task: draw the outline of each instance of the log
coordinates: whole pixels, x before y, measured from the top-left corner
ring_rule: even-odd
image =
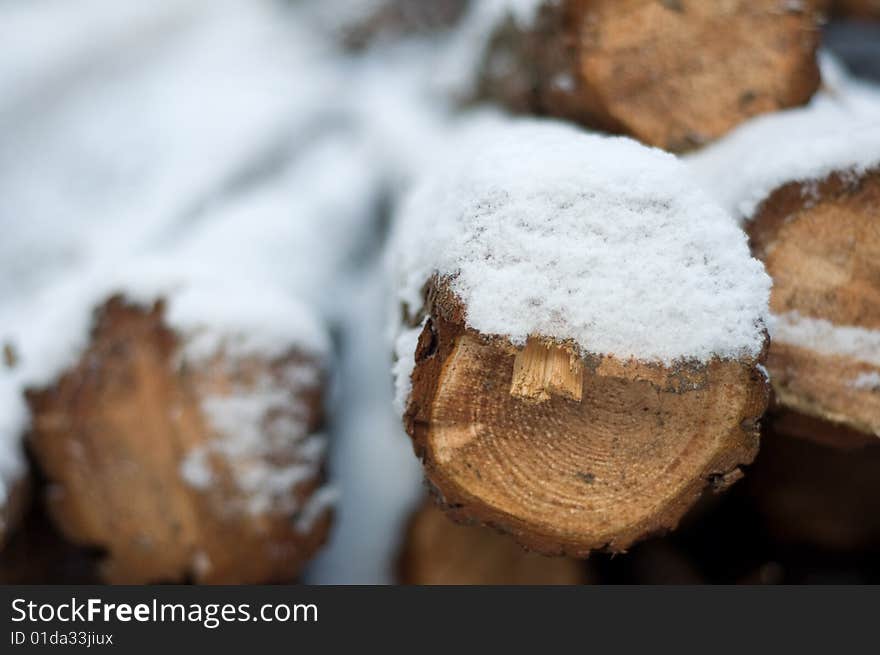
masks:
[[[724,213],[693,188],[676,158],[628,141],[589,136],[569,127],[527,122],[489,136],[416,189],[400,215],[394,245],[405,329],[397,340],[397,382],[405,426],[440,501],[454,519],[490,525],[538,553],[584,557],[594,550],[623,551],[643,537],[673,528],[706,488],[721,491],[741,477],[740,466],[751,461],[758,447],[757,421],[766,408],[768,387],[759,367],[767,340],[761,322],[770,283],[757,261],[750,259],[744,237]],[[678,259],[667,239],[676,230],[675,243],[688,243]]]
[[[271,360],[221,345],[204,359],[187,359],[181,337],[165,321],[162,301],[147,309],[115,296],[97,310],[89,345],[75,364],[48,387],[27,392],[34,423],[29,445],[50,484],[47,495],[52,518],[70,541],[107,552],[100,569],[104,580],[114,583],[177,582],[190,580],[201,583],[266,583],[292,580],[325,539],[331,519],[322,472],[323,442],[314,434],[322,425],[323,362],[295,350]]]
[[[748,476],[748,488],[755,498],[766,528],[777,539],[790,545],[817,547],[830,551],[852,553],[856,551],[873,552],[880,544],[880,445],[875,443],[847,448],[826,445],[831,440],[807,439],[787,435],[770,430],[763,439],[761,452]]]
[[[750,117],[806,103],[819,87],[820,78],[815,55],[819,40],[816,12],[804,5],[776,0],[712,2],[697,0],[565,0],[543,3],[533,21],[508,19],[491,38],[481,69],[480,93],[513,109],[569,119],[600,130],[631,135],[645,143],[677,152],[693,149],[721,136]]]
[[[777,317],[767,365],[770,374],[777,406],[831,424],[821,431],[830,432],[836,428],[880,436],[880,208],[880,168],[855,174],[845,169],[819,180],[786,183],[768,195],[747,226],[754,254],[763,261],[774,282],[770,305]]]
[[[576,585],[588,582],[588,573],[583,562],[568,558],[544,556],[524,550],[509,539],[481,526],[469,526],[452,523],[434,503],[426,502],[414,513],[407,531],[400,559],[400,579],[402,584],[425,585]]]

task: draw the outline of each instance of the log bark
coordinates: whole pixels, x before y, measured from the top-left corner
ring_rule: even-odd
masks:
[[[619,553],[644,536],[671,529],[705,489],[722,490],[741,477],[740,466],[751,462],[758,448],[757,422],[767,404],[767,387],[756,360],[720,360],[671,368],[606,357],[579,358],[567,345],[536,338],[520,349],[501,338],[482,335],[465,325],[466,309],[444,280],[435,277],[427,286],[426,305],[427,319],[416,346],[412,388],[403,421],[437,495],[454,519],[484,523],[510,535],[527,548],[546,554],[584,557],[597,548]]]
[[[774,315],[793,317],[795,330],[799,321],[812,320],[828,321],[823,339],[796,338],[791,329],[776,329],[767,362],[777,406],[831,424],[831,428],[880,436],[880,353],[870,353],[872,342],[880,343],[880,171],[876,170],[858,176],[848,173],[837,173],[817,182],[787,184],[773,192],[761,206],[747,227],[754,255],[763,261],[774,282],[770,305]],[[855,330],[866,343],[859,351],[833,348],[834,331]]]
[[[164,323],[162,302],[147,310],[116,297],[98,310],[90,344],[77,363],[49,388],[29,391],[28,398],[34,419],[30,445],[49,482],[48,500],[54,521],[72,542],[107,551],[101,570],[105,580],[116,583],[165,582],[191,580],[202,583],[262,583],[292,580],[325,539],[331,519],[329,509],[321,504],[323,473],[307,443],[284,431],[290,421],[305,421],[310,434],[322,426],[322,364],[296,352],[270,362],[256,356],[236,356],[223,350],[195,367],[177,359],[182,339]],[[258,410],[263,413],[254,418],[261,442],[254,448],[237,449],[234,442],[225,442],[205,411],[206,403],[229,401],[230,412],[250,402],[248,393],[268,392],[283,399]],[[255,504],[252,492],[241,485],[250,476],[272,484],[272,497]],[[304,462],[315,467],[309,475],[284,479],[286,468]],[[201,483],[185,471],[187,465],[200,467]],[[261,473],[276,471],[279,478],[262,480]]]
[[[805,103],[819,87],[820,78],[815,56],[819,38],[816,13],[809,7],[777,0],[710,2],[699,0],[564,0],[543,5],[533,27],[523,31],[512,19],[497,29],[482,65],[480,94],[501,102],[516,111],[544,114],[573,120],[593,128],[630,135],[646,143],[681,153],[718,138],[748,118]]]
[[[511,540],[484,527],[459,525],[451,521],[432,503],[426,502],[414,513],[407,531],[400,562],[400,579],[403,584],[430,585],[569,585],[584,584],[589,580],[584,562],[568,558],[542,556],[522,549]]]

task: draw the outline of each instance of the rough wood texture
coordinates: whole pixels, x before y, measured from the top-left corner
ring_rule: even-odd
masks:
[[[431,503],[425,503],[414,515],[408,528],[400,563],[401,582],[405,584],[434,585],[573,585],[587,583],[587,571],[583,562],[568,558],[544,556],[524,550],[511,540],[484,527],[459,525],[451,521]]]
[[[839,447],[830,448],[813,441],[768,431],[763,438],[761,453],[748,477],[749,489],[754,493],[767,530],[776,538],[786,542],[842,551],[877,548],[880,544],[880,444],[843,449]]]
[[[631,135],[641,141],[673,151],[686,151],[719,137],[750,117],[805,103],[819,87],[820,79],[815,57],[819,37],[815,12],[805,5],[777,0],[728,0],[708,3],[703,0],[564,0],[543,5],[535,27],[524,35],[511,21],[497,30],[483,64],[481,94],[499,100],[516,111],[546,114],[574,120],[594,128]]]
[[[661,366],[594,357],[572,363],[571,375],[549,376],[555,382],[536,386],[530,398],[520,392],[517,363],[525,354],[502,339],[485,337],[464,326],[464,309],[444,281],[435,279],[428,284],[426,309],[429,317],[418,342],[405,424],[437,495],[454,518],[485,523],[511,535],[524,546],[542,553],[583,557],[596,548],[619,552],[643,536],[673,528],[706,487],[723,490],[741,476],[739,465],[750,463],[758,447],[757,421],[766,407],[768,389],[755,361],[719,361],[669,370]],[[561,363],[570,361],[567,346],[556,345],[565,352],[548,367],[558,372]],[[580,388],[572,389],[571,380],[579,380]]]
[[[304,528],[295,512],[304,508],[322,482],[320,470],[310,479],[289,485],[280,502],[254,512],[249,508],[232,474],[235,460],[212,456],[205,461],[214,482],[198,490],[184,480],[181,467],[186,454],[218,437],[203,413],[201,402],[253,385],[260,375],[268,373],[281,390],[286,390],[292,366],[314,370],[316,364],[293,353],[286,360],[269,362],[252,359],[230,360],[221,354],[200,369],[175,364],[179,338],[163,324],[161,303],[148,311],[131,306],[116,298],[98,311],[89,347],[78,363],[50,388],[28,394],[33,416],[32,450],[49,481],[48,500],[53,518],[67,537],[79,544],[103,549],[108,553],[101,572],[109,582],[135,583],[192,580],[207,583],[253,583],[291,580],[324,540],[330,521],[329,511],[320,511]],[[314,384],[289,393],[290,407],[306,408],[311,429],[321,424],[321,386]],[[300,455],[294,441],[285,449],[268,449],[264,456],[280,463],[295,462]],[[275,409],[276,416],[263,416],[263,426],[285,419],[285,412]]]
[[[830,321],[836,326],[880,330],[880,172],[875,171],[860,178],[849,175],[833,175],[819,183],[791,183],[775,191],[762,205],[748,227],[753,253],[763,261],[774,282],[770,305],[775,314],[798,312],[801,316]],[[880,366],[844,354],[830,354],[805,345],[776,338],[771,345],[768,363],[776,401],[782,407],[841,427],[880,436],[880,387],[866,383],[875,375],[880,376]]]

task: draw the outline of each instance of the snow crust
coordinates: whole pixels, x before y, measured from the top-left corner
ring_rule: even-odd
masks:
[[[485,334],[502,336],[521,346],[530,334],[574,342],[584,352],[670,364],[680,361],[755,356],[761,351],[770,282],[761,264],[749,256],[744,234],[725,213],[692,183],[685,167],[672,156],[627,139],[599,137],[553,122],[524,121],[484,130],[413,191],[400,212],[393,243],[400,300],[416,315],[422,304],[421,288],[432,275],[450,276],[452,288],[465,305],[467,325]]]

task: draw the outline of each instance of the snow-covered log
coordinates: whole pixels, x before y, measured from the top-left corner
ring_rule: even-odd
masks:
[[[512,541],[484,527],[460,525],[453,522],[431,503],[425,503],[413,516],[407,531],[400,560],[400,581],[404,584],[431,585],[570,585],[583,584],[588,581],[586,566],[582,561],[561,557],[548,557],[524,550]]]
[[[781,408],[822,420],[836,427],[880,436],[880,129],[876,120],[880,109],[880,96],[844,95],[839,102],[824,98],[811,107],[757,120],[692,160],[698,172],[745,225],[754,255],[763,261],[774,282],[770,305],[773,317],[770,327],[772,341],[768,364],[776,402]]]
[[[687,151],[717,138],[750,117],[805,103],[820,85],[815,55],[819,37],[815,13],[805,4],[780,0],[709,2],[701,0],[562,0],[556,1],[529,0],[485,4],[512,6],[506,18],[492,38],[482,65],[481,93],[517,110],[566,118],[606,131],[631,135],[643,142],[673,151]]]
[[[322,389],[327,362],[304,348],[292,348],[271,357],[230,335],[185,335],[169,326],[163,302],[146,309],[115,297],[97,311],[89,345],[76,364],[49,387],[28,394],[33,416],[31,447],[50,483],[48,498],[55,521],[73,542],[103,549],[108,554],[101,571],[107,581],[132,583],[173,581],[244,583],[292,580],[325,538],[329,525],[329,491],[323,487]]]
[[[757,421],[766,407],[768,387],[760,366],[766,347],[765,315],[770,282],[760,263],[750,257],[744,233],[690,181],[686,170],[674,157],[626,139],[591,136],[561,124],[526,122],[485,132],[413,191],[398,217],[393,247],[403,326],[396,345],[398,399],[406,427],[438,498],[454,517],[490,524],[540,553],[584,556],[594,549],[621,551],[645,535],[673,527],[706,487],[723,489],[739,478],[741,465],[751,461],[758,446]]]

